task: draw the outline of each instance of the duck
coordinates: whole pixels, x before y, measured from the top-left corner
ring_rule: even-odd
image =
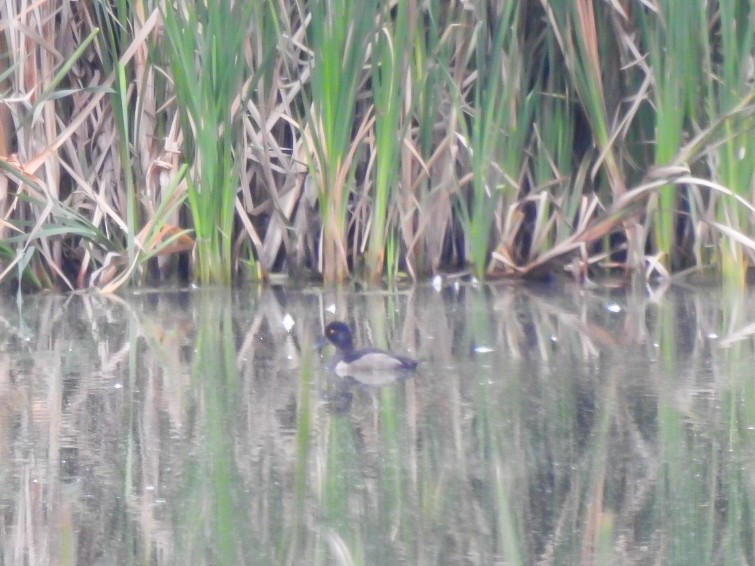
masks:
[[[340,376],[362,375],[372,372],[407,373],[415,371],[419,362],[413,359],[391,353],[375,348],[367,348],[355,349],[351,329],[346,323],[339,321],[333,321],[326,326],[324,336],[315,344],[320,349],[329,342],[336,347],[338,357],[338,361],[334,367],[336,374]]]

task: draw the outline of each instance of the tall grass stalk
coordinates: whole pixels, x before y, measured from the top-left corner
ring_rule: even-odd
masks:
[[[755,3],[751,2],[749,6],[735,0],[721,0],[719,4],[721,53],[720,63],[716,65],[709,78],[710,84],[708,91],[711,95],[706,106],[716,112],[714,119],[731,111],[752,94],[755,87],[752,67],[755,49]],[[727,120],[724,125],[724,143],[719,146],[712,169],[717,171],[718,181],[749,202],[755,197],[755,111],[751,110],[741,121]],[[722,271],[725,280],[734,282],[738,286],[744,283],[747,269],[746,250],[730,239],[721,241]],[[745,234],[752,232],[755,220],[740,207],[732,206],[726,202],[719,202],[717,214],[719,221]]]
[[[357,97],[369,42],[375,36],[374,21],[376,1],[338,0],[331,1],[315,0],[310,5],[311,15],[308,36],[313,55],[313,64],[311,76],[311,103],[307,118],[308,138],[312,155],[311,172],[317,180],[323,221],[322,244],[322,271],[325,281],[342,281],[349,275],[346,226],[347,209],[353,184],[352,161],[355,147],[360,141],[354,134],[354,120],[357,116]]]
[[[580,210],[584,203],[584,194],[588,193],[587,180],[590,163],[583,157],[580,163],[576,163],[575,155],[579,152],[575,121],[578,105],[576,94],[569,88],[568,77],[561,73],[547,72],[563,64],[562,56],[558,49],[557,38],[550,34],[544,40],[545,55],[538,65],[543,67],[534,71],[535,76],[541,77],[539,87],[543,91],[535,107],[533,135],[528,148],[531,155],[532,194],[544,196],[545,211],[537,211],[544,220],[540,223],[543,229],[534,232],[530,247],[520,253],[526,260],[533,260],[567,238],[574,232],[574,220],[580,218]],[[509,254],[513,259],[516,240],[504,238],[500,245],[509,250]]]
[[[389,207],[395,200],[393,196],[398,176],[397,162],[405,130],[401,123],[401,115],[404,104],[404,83],[408,78],[409,32],[408,25],[410,5],[409,0],[401,0],[390,11],[384,6],[379,29],[373,43],[372,80],[375,114],[375,147],[376,159],[374,187],[374,196],[372,203],[370,235],[366,256],[366,269],[373,281],[381,277],[386,266],[387,236]],[[395,9],[395,19],[391,14]]]
[[[130,89],[132,83],[129,70],[120,60],[123,50],[130,42],[129,29],[122,25],[122,21],[137,21],[136,14],[129,9],[133,3],[122,0],[107,8],[102,3],[96,3],[92,6],[103,32],[99,39],[99,48],[106,71],[114,76],[113,93],[110,98],[118,139],[118,153],[120,160],[120,170],[125,184],[126,246],[129,265],[134,261],[136,254],[135,238],[138,224],[137,211],[137,197],[134,180],[134,169],[131,157],[131,149],[138,146],[131,137],[131,120],[139,114],[132,112]]]
[[[195,277],[202,283],[230,282],[233,262],[231,245],[234,219],[234,205],[238,187],[236,133],[239,106],[236,99],[243,96],[241,90],[246,72],[244,50],[250,25],[251,3],[237,2],[212,2],[206,5],[187,0],[164,5],[165,31],[179,112],[184,132],[186,157],[193,163],[188,196],[196,233],[198,259]]]
[[[478,18],[474,34],[476,79],[472,106],[469,110],[472,125],[469,143],[473,190],[470,197],[460,197],[460,207],[472,263],[476,276],[481,279],[486,272],[490,255],[491,231],[502,194],[516,194],[519,188],[517,181],[525,157],[523,151],[531,117],[532,99],[528,100],[528,75],[524,65],[526,56],[520,45],[519,3],[508,2],[500,6],[497,14],[484,3],[478,5]]]
[[[480,278],[484,276],[490,255],[491,230],[502,192],[517,188],[510,186],[519,172],[506,169],[512,154],[521,153],[521,148],[514,143],[517,128],[522,126],[521,117],[517,115],[523,105],[520,96],[521,90],[527,88],[523,82],[522,55],[519,45],[519,12],[517,2],[507,2],[497,15],[483,3],[479,4],[469,25],[473,25],[475,83],[472,103],[468,111],[472,125],[468,143],[472,173],[472,190],[470,195],[460,194],[459,206],[475,274]]]
[[[667,0],[661,7],[661,13],[652,15],[640,10],[641,26],[650,57],[653,83],[652,93],[655,119],[654,140],[654,159],[657,166],[669,165],[680,150],[685,123],[688,119],[696,121],[698,104],[697,95],[701,82],[699,61],[703,60],[698,36],[705,33],[705,20],[700,21],[701,9],[690,9],[690,4],[681,0]],[[659,189],[656,199],[657,205],[652,208],[650,213],[654,228],[656,251],[662,254],[664,264],[669,268],[674,264],[675,233],[679,199],[676,186],[668,185]]]
[[[456,156],[452,149],[456,146],[453,136],[457,128],[456,111],[449,111],[452,106],[450,90],[453,82],[450,75],[454,53],[453,41],[457,34],[446,32],[443,21],[444,9],[438,0],[426,4],[424,16],[412,20],[413,39],[410,72],[412,78],[407,88],[411,89],[411,110],[413,118],[411,138],[404,143],[401,152],[401,235],[407,249],[405,258],[408,271],[415,277],[437,271],[441,263],[441,243],[448,232],[452,214],[448,190],[455,185],[453,176]],[[411,201],[417,202],[424,214],[418,215],[407,212]],[[457,7],[449,4],[445,12],[446,17],[451,17]]]

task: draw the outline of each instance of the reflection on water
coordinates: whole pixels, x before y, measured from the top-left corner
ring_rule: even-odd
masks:
[[[28,297],[21,311],[10,301],[0,310],[0,564],[7,564],[576,564],[755,564],[755,381],[753,377],[755,302],[747,295],[732,297],[710,290],[657,292],[652,296],[617,292],[461,285],[437,291],[427,287],[396,292],[288,291],[280,288],[139,293],[119,298],[94,295]],[[372,345],[421,359],[417,375],[335,375],[312,347],[328,319],[349,320],[358,345]]]

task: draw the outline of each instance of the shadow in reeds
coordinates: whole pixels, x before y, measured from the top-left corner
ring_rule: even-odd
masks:
[[[352,564],[601,563],[630,562],[702,564],[753,562],[752,480],[755,476],[755,389],[751,382],[753,300],[711,291],[660,290],[651,295],[602,290],[450,285],[441,289],[413,288],[396,292],[264,289],[146,292],[118,298],[95,295],[45,296],[2,309],[0,363],[0,500],[5,516],[0,548],[3,564],[129,562],[216,564]],[[388,383],[342,378],[326,370],[312,344],[332,317],[351,322],[358,341],[420,358],[419,372]]]

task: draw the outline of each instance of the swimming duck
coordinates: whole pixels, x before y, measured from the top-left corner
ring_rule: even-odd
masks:
[[[409,372],[416,369],[418,361],[406,357],[400,356],[375,348],[354,349],[351,328],[345,322],[335,321],[328,324],[325,329],[325,335],[317,342],[317,347],[322,348],[328,341],[335,346],[340,359],[335,366],[336,373],[340,376],[352,375],[356,373],[361,374],[365,372]]]

